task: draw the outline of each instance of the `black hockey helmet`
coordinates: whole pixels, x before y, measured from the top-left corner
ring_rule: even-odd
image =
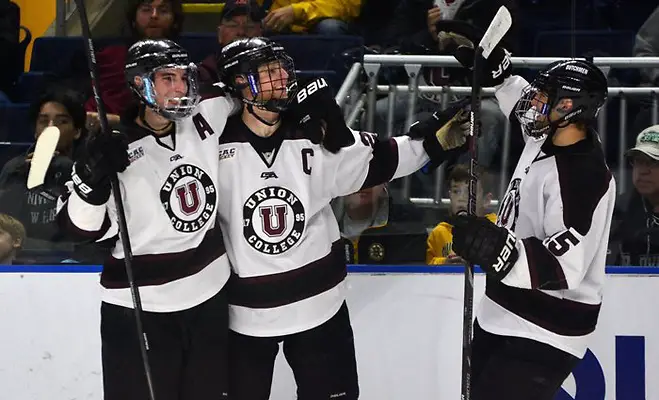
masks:
[[[173,41],[166,39],[153,40],[148,39],[139,41],[129,48],[126,61],[125,73],[128,85],[141,102],[154,110],[166,118],[172,120],[177,120],[190,116],[196,107],[200,100],[198,85],[197,66],[190,61],[188,54],[183,48]],[[183,70],[183,78],[186,84],[186,94],[179,97],[168,97],[160,100],[164,104],[158,104],[155,80],[155,75],[159,70],[178,69]]]
[[[600,69],[590,61],[570,59],[554,62],[541,71],[531,84],[524,89],[522,96],[515,108],[514,113],[528,135],[534,137],[540,137],[546,134],[551,134],[558,128],[574,123],[589,123],[594,120],[607,98],[608,88],[606,77]],[[549,121],[549,116],[562,99],[572,99],[572,107],[568,109],[556,120]]]
[[[250,107],[255,107],[274,112],[280,112],[286,110],[294,96],[297,89],[297,84],[294,63],[282,46],[266,38],[260,37],[240,39],[223,47],[217,59],[218,70],[222,71],[221,80],[234,95],[239,98]],[[245,88],[249,88],[250,95],[245,93]],[[237,82],[238,77],[242,78],[243,82]]]

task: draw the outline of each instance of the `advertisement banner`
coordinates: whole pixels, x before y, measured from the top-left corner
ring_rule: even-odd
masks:
[[[383,273],[387,268],[354,268],[348,278],[348,302],[354,330],[362,400],[413,400],[459,399],[461,374],[463,274],[458,273],[436,273],[438,269],[410,269],[403,273]],[[100,293],[97,270],[68,266],[68,273],[21,273],[16,265],[14,272],[0,274],[0,320],[3,328],[0,332],[0,382],[3,398],[28,400],[57,399],[102,399],[99,325]],[[651,378],[659,374],[659,320],[654,309],[659,300],[659,275],[609,274],[598,327],[587,355],[564,385],[556,400],[659,400],[659,381]],[[295,386],[292,374],[281,353],[277,360],[271,400],[295,399]],[[484,277],[478,273],[475,282],[477,304],[484,291]]]

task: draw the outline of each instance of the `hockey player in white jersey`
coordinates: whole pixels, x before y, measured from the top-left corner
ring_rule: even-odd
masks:
[[[97,134],[88,142],[86,156],[74,163],[73,190],[60,211],[60,220],[69,230],[94,240],[113,237],[117,233],[115,204],[111,196],[110,174],[118,174],[132,249],[135,284],[139,286],[143,309],[143,326],[148,338],[150,363],[156,399],[184,400],[221,399],[227,397],[227,359],[228,305],[225,285],[230,275],[230,267],[216,219],[218,200],[218,139],[229,115],[237,104],[231,98],[219,97],[200,100],[197,89],[196,68],[180,45],[168,40],[146,40],[135,43],[128,51],[126,69],[127,82],[139,103],[121,115],[121,126],[111,135]],[[104,400],[143,400],[149,398],[132,307],[131,295],[123,263],[124,253],[119,238],[101,274],[102,296],[101,323]]]
[[[486,292],[477,312],[472,349],[472,399],[552,400],[563,382],[584,355],[598,320],[605,277],[605,260],[616,192],[614,179],[606,163],[601,143],[593,125],[607,97],[607,79],[591,61],[565,60],[552,63],[539,73],[530,85],[521,76],[512,76],[507,52],[499,47],[491,54],[484,72],[484,86],[495,86],[497,99],[505,115],[514,115],[520,122],[526,144],[500,206],[496,225],[481,217],[461,216],[453,221],[454,251],[468,261],[480,266],[487,274]],[[474,55],[473,45],[480,38],[473,38],[471,43],[458,45],[455,55],[464,67],[471,67]]]
[[[336,399],[355,400],[359,394],[353,334],[345,301],[346,266],[337,223],[330,206],[331,199],[413,173],[429,161],[428,150],[437,166],[452,153],[460,151],[465,147],[465,127],[448,120],[461,110],[458,106],[414,126],[408,135],[381,141],[373,134],[348,129],[325,81],[319,78],[305,86],[297,84],[293,63],[280,45],[262,37],[237,41],[224,47],[218,63],[224,70],[224,81],[244,103],[243,114],[229,118],[221,139],[219,189],[223,193],[218,212],[234,274],[229,281],[230,325],[230,397],[242,400],[267,400],[270,394],[274,362],[282,341],[284,354],[293,371],[297,385],[297,398],[301,400]]]

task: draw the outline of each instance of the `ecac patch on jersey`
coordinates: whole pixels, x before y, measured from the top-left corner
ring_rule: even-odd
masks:
[[[133,149],[129,151],[129,162],[132,163],[134,162],[145,155],[145,152],[142,146]]]
[[[216,206],[216,188],[210,176],[198,166],[183,164],[175,168],[168,176],[160,191],[161,203],[168,215],[172,226],[178,231],[187,233],[199,231],[213,217]]]
[[[299,198],[292,192],[285,188],[277,186],[270,186],[259,190],[249,196],[243,207],[243,230],[244,238],[251,247],[264,254],[281,254],[291,249],[301,238],[304,232],[306,219],[304,207]]]
[[[229,159],[230,158],[234,157],[236,152],[236,148],[235,147],[231,147],[231,148],[220,149],[219,156],[219,160]]]

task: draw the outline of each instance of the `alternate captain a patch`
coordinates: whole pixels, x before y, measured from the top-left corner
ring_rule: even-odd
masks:
[[[251,195],[243,205],[243,231],[244,237],[251,247],[264,254],[280,254],[289,250],[300,240],[305,228],[305,212],[303,204],[295,194],[286,188],[275,186],[260,189]]]
[[[161,203],[168,215],[172,226],[178,231],[187,233],[198,231],[213,217],[216,206],[216,189],[211,178],[205,171],[194,165],[185,164],[176,167],[168,176],[160,191]]]

